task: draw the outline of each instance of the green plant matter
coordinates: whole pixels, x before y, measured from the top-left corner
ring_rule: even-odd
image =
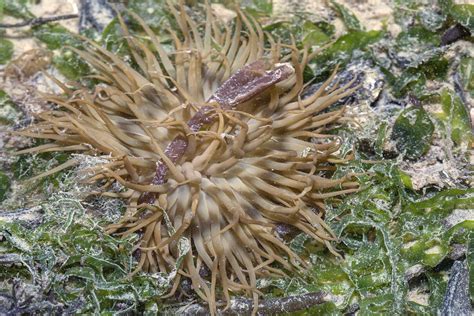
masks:
[[[158,306],[152,301],[166,291],[169,283],[166,275],[142,275],[129,279],[133,260],[130,255],[134,238],[122,239],[114,238],[104,232],[99,222],[84,210],[79,201],[67,196],[47,200],[43,205],[44,216],[41,224],[33,229],[26,229],[21,223],[0,221],[0,235],[3,239],[0,257],[3,262],[9,261],[14,265],[0,271],[0,278],[7,279],[13,275],[27,283],[26,287],[35,288],[29,305],[30,311],[41,312],[47,302],[56,313],[73,307],[73,313],[112,312],[119,310],[133,310],[158,311]]]
[[[428,151],[431,142],[434,126],[429,116],[423,108],[412,107],[405,110],[399,115],[394,124],[392,132],[392,139],[396,140],[398,152],[404,152],[407,158],[412,159],[418,158]]]
[[[0,64],[4,64],[8,62],[11,58],[13,54],[13,43],[9,40],[2,38],[0,38]]]

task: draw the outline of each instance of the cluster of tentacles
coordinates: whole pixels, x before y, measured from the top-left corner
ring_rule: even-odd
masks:
[[[66,95],[46,97],[58,108],[39,114],[40,121],[19,133],[25,136],[50,139],[54,142],[19,152],[76,151],[93,156],[103,155],[108,161],[80,171],[87,174],[89,183],[102,183],[100,194],[128,199],[128,209],[119,222],[108,226],[107,231],[121,237],[140,232],[142,240],[135,246],[142,252],[136,270],[176,273],[171,294],[177,289],[182,278],[190,278],[195,292],[215,310],[218,293],[229,303],[229,292],[241,292],[258,301],[257,278],[261,276],[284,276],[285,272],[307,266],[306,262],[290,249],[274,230],[281,223],[292,226],[334,251],[330,243],[335,238],[324,221],[324,199],[355,191],[356,185],[349,176],[339,179],[326,179],[321,172],[331,171],[339,160],[335,155],[340,146],[340,139],[326,134],[327,127],[341,118],[345,108],[330,109],[331,105],[354,91],[350,83],[342,87],[332,83],[333,75],[313,95],[303,98],[303,69],[314,54],[293,45],[283,45],[264,32],[255,20],[239,11],[231,26],[219,21],[207,6],[206,22],[199,24],[190,18],[183,6],[170,5],[169,9],[179,26],[179,31],[168,30],[173,42],[173,50],[163,47],[160,40],[139,16],[129,13],[141,26],[145,35],[139,39],[130,34],[123,20],[119,19],[134,62],[134,67],[94,42],[85,40],[86,49],[74,51],[95,69],[95,79],[101,82],[92,91],[84,86],[59,83]],[[79,162],[74,158],[47,173],[53,173]],[[116,181],[125,189],[119,193],[107,190]]]

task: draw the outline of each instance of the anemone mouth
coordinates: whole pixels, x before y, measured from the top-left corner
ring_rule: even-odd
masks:
[[[284,276],[286,271],[303,268],[308,265],[280,239],[274,228],[281,223],[291,225],[336,253],[330,243],[335,237],[324,221],[324,199],[358,190],[350,174],[340,179],[327,179],[320,174],[322,170],[332,170],[340,144],[338,139],[326,133],[328,126],[337,123],[345,108],[331,109],[332,104],[355,91],[352,82],[343,87],[333,84],[334,74],[313,94],[303,99],[303,69],[312,56],[306,49],[300,50],[293,44],[284,46],[291,53],[282,55],[282,45],[263,32],[257,21],[240,12],[231,27],[219,22],[208,7],[206,23],[199,25],[188,16],[183,6],[168,5],[179,26],[179,34],[169,31],[173,41],[173,50],[165,50],[154,33],[138,16],[130,13],[147,35],[147,42],[132,37],[120,16],[119,20],[136,64],[135,69],[112,53],[89,40],[86,50],[74,50],[96,70],[96,78],[102,82],[92,90],[78,85],[73,89],[59,82],[66,96],[46,96],[61,108],[40,114],[40,121],[19,133],[25,136],[50,139],[51,143],[19,152],[81,151],[88,155],[111,154],[109,161],[81,171],[88,174],[89,183],[104,182],[100,194],[128,199],[128,209],[120,221],[107,227],[108,233],[125,236],[139,232],[143,234],[135,249],[140,249],[141,257],[135,271],[177,272],[170,295],[174,293],[183,277],[191,279],[195,292],[215,310],[218,291],[229,302],[230,292],[243,292],[257,300],[259,294],[255,285],[259,276]],[[284,79],[252,92],[256,84],[242,85],[227,84],[242,69],[251,69],[257,79],[291,67]],[[181,139],[186,145],[180,156],[172,157],[166,148],[177,139]],[[152,182],[158,171],[156,163],[166,165],[166,181]],[[200,112],[205,114],[206,123],[194,128],[190,123]],[[108,188],[115,182],[122,184],[127,190],[119,193],[108,192]],[[143,203],[143,196],[151,193],[157,198],[150,203]],[[71,166],[73,160],[49,172]]]

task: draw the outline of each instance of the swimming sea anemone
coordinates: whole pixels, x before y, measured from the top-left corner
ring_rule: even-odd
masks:
[[[324,177],[339,160],[336,155],[341,140],[325,133],[329,126],[339,122],[345,107],[329,108],[337,101],[355,91],[350,83],[342,87],[333,82],[334,74],[313,93],[303,99],[303,69],[314,55],[306,49],[298,49],[294,43],[285,45],[271,38],[253,18],[239,12],[232,25],[221,23],[207,6],[206,21],[202,25],[190,18],[183,5],[168,5],[179,27],[178,31],[167,30],[173,41],[172,48],[162,46],[161,41],[139,16],[129,12],[130,17],[139,23],[146,35],[139,38],[132,36],[122,18],[118,17],[133,60],[133,66],[94,42],[86,39],[85,50],[72,49],[95,69],[94,79],[100,82],[93,90],[78,83],[67,85],[58,82],[66,95],[45,97],[57,108],[40,114],[39,122],[18,133],[30,137],[50,139],[54,142],[19,152],[78,151],[90,156],[107,155],[107,161],[81,171],[88,175],[88,182],[103,184],[101,194],[128,199],[128,208],[120,221],[107,227],[109,233],[124,237],[138,232],[142,238],[136,247],[142,253],[135,271],[175,273],[171,295],[178,289],[181,279],[189,278],[196,293],[215,311],[219,292],[228,303],[232,291],[253,297],[255,309],[260,292],[255,288],[259,276],[283,276],[286,272],[306,267],[307,263],[289,248],[276,232],[277,225],[289,225],[306,234],[335,253],[330,243],[335,237],[324,221],[324,199],[355,191],[357,185],[350,180],[351,174],[337,180]],[[120,183],[125,189],[121,192],[111,192],[108,188],[114,183]],[[77,164],[77,157],[47,173]]]

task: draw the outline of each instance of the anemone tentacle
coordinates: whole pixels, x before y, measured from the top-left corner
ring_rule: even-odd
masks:
[[[182,277],[190,278],[195,291],[215,312],[218,292],[229,302],[230,292],[242,292],[254,298],[256,308],[259,294],[255,284],[258,276],[285,275],[286,271],[304,268],[308,264],[289,248],[275,232],[276,225],[283,223],[293,226],[335,252],[330,242],[336,238],[324,221],[324,199],[358,190],[350,175],[339,179],[326,179],[321,173],[336,159],[341,140],[324,132],[344,115],[344,108],[332,109],[331,105],[354,92],[353,82],[328,89],[333,80],[333,75],[313,94],[303,99],[303,70],[313,54],[292,44],[284,46],[267,35],[256,21],[239,11],[232,26],[219,21],[207,6],[205,23],[201,26],[191,19],[183,6],[168,5],[179,26],[178,32],[168,30],[173,41],[172,50],[163,47],[158,37],[139,16],[130,13],[146,33],[146,41],[132,36],[122,18],[118,18],[136,66],[132,67],[118,56],[90,40],[84,39],[87,43],[85,50],[72,49],[93,67],[101,82],[92,91],[85,87],[64,87],[65,96],[45,96],[60,108],[40,114],[40,121],[20,132],[24,136],[49,139],[54,142],[21,152],[80,151],[87,155],[110,154],[109,161],[87,169],[90,182],[107,181],[104,191],[114,180],[128,189],[123,193],[101,192],[105,195],[129,199],[129,207],[121,220],[107,228],[108,233],[126,236],[141,231],[141,240],[136,247],[142,254],[135,271],[170,272],[175,268],[180,254],[179,243],[184,237],[192,245],[179,266],[171,294],[176,290]],[[290,64],[294,71],[289,77],[250,97],[236,107],[228,106],[219,95],[239,97],[238,86],[231,86],[228,80],[241,69],[253,63],[259,63],[254,78],[264,77],[258,70],[273,71],[282,63]],[[173,159],[165,149],[177,138],[182,139],[187,146],[183,155]],[[163,184],[152,183],[157,165],[161,160],[169,171]],[[201,111],[214,119],[194,129],[187,123]],[[151,192],[158,198],[150,204],[142,203],[140,197]],[[203,271],[210,271],[206,278]]]

